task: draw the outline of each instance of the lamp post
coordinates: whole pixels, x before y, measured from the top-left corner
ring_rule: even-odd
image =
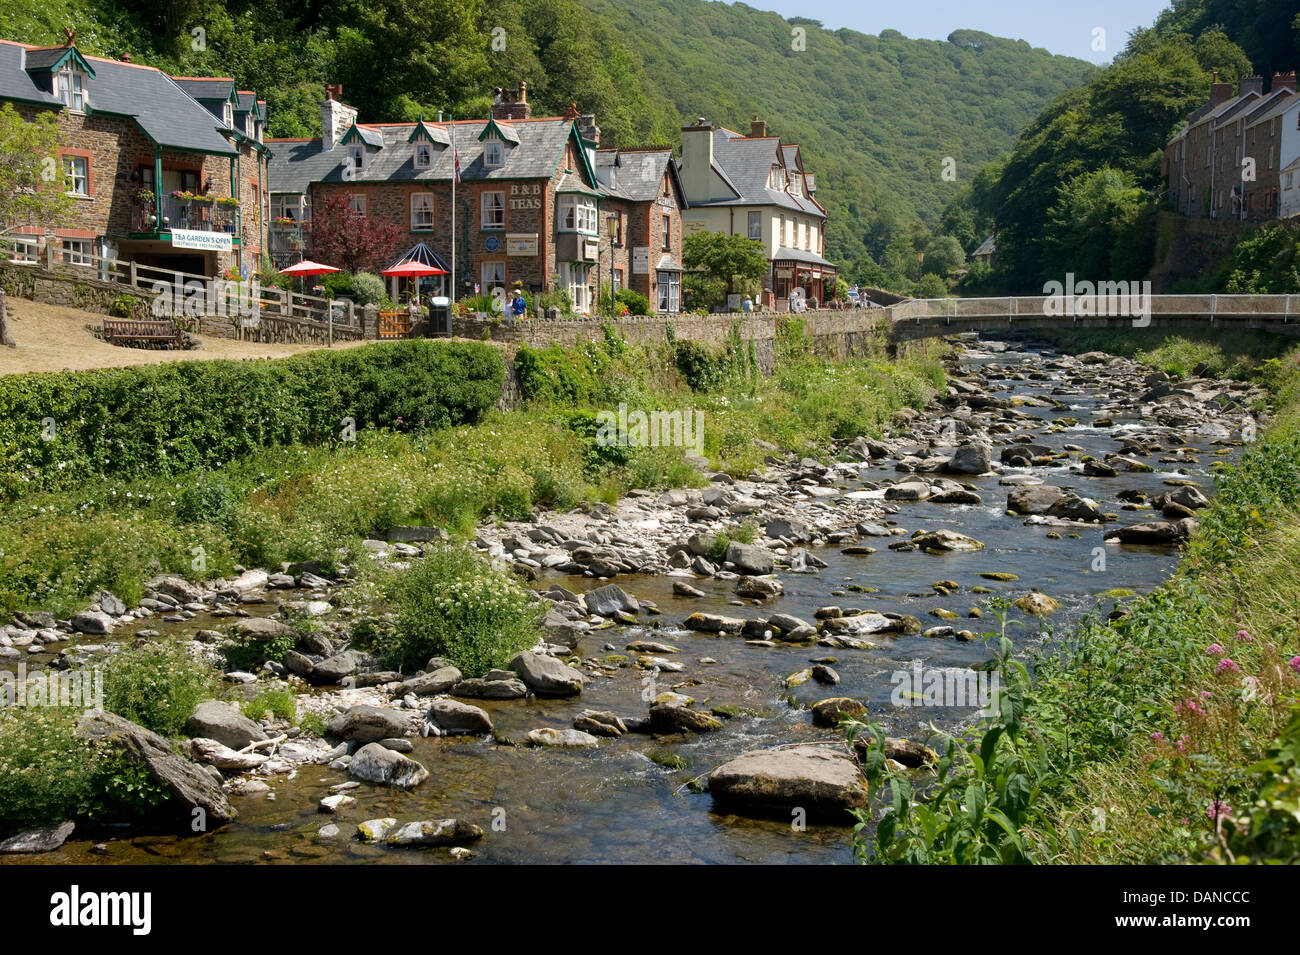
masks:
[[[616,319],[615,290],[614,286],[615,264],[615,244],[618,228],[618,213],[614,213],[607,218],[607,230],[610,242],[610,284],[611,306],[611,320]]]

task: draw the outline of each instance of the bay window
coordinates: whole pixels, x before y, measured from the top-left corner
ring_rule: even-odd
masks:
[[[585,196],[571,195],[561,195],[558,200],[558,217],[557,232],[576,232],[591,235],[598,235],[598,226],[596,204],[594,200]]]

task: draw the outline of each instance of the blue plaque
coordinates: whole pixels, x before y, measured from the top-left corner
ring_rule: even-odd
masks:
[[[500,247],[500,240],[498,236],[494,235],[490,235],[485,238],[485,248],[487,252],[494,253],[498,251]]]

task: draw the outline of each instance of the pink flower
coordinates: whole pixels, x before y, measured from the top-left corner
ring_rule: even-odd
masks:
[[[1185,751],[1187,742],[1189,742],[1189,737],[1185,735],[1179,738],[1176,742],[1176,746],[1179,751]]]
[[[1214,820],[1221,816],[1227,816],[1231,811],[1231,807],[1220,800],[1216,799],[1210,805],[1207,809],[1207,814],[1210,819]]]
[[[1155,731],[1150,734],[1150,738],[1154,741],[1160,741],[1164,739],[1163,734],[1159,731]]]
[[[1206,651],[1207,655],[1222,655],[1224,651],[1222,647],[1217,643],[1213,643],[1207,647]]]
[[[1215,672],[1221,674],[1229,671],[1239,673],[1240,669],[1230,658],[1225,657],[1219,662]]]
[[[1290,669],[1300,674],[1300,655],[1292,657],[1289,662]]]
[[[1205,690],[1200,693],[1202,699],[1208,699],[1212,697],[1212,691]]]
[[[1253,642],[1251,635],[1247,630],[1242,629],[1237,632],[1236,637],[1239,642],[1244,642],[1246,643]]]

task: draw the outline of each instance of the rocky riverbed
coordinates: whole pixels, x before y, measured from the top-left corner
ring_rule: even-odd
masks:
[[[216,659],[231,637],[291,637],[295,648],[257,672],[227,672],[231,697],[239,701],[285,679],[301,687],[299,719],[253,721],[223,703],[204,704],[185,727],[192,738],[180,748],[97,714],[83,718],[84,731],[148,755],[150,770],[171,789],[173,819],[146,833],[54,832],[26,838],[52,861],[688,861],[846,861],[850,855],[845,808],[866,806],[864,785],[834,723],[845,714],[878,721],[892,734],[890,758],[924,773],[927,724],[951,730],[970,720],[978,706],[927,705],[912,675],[963,673],[989,656],[981,637],[1000,628],[999,606],[1024,625],[1010,634],[1019,642],[1043,639],[1091,609],[1122,613],[1122,594],[1151,588],[1167,573],[1212,489],[1210,464],[1236,455],[1257,394],[1243,385],[1199,378],[1174,384],[1129,360],[965,339],[944,398],[924,413],[901,413],[889,437],[845,442],[826,464],[772,453],[763,469],[739,478],[711,474],[704,489],[634,492],[619,503],[480,528],[477,546],[525,574],[548,606],[545,641],[498,671],[466,675],[436,658],[416,673],[394,673],[347,642],[353,608],[347,577],[330,578],[309,563],[197,585],[175,578],[156,579],[139,607],[128,608],[109,593],[70,621],[25,614],[0,631],[0,666],[33,671],[86,667],[123,642],[179,633]],[[410,562],[440,533],[432,528],[397,528],[366,546],[377,561]],[[195,806],[214,823],[203,835],[175,831]],[[306,615],[321,621],[320,632],[296,632],[286,621]]]

